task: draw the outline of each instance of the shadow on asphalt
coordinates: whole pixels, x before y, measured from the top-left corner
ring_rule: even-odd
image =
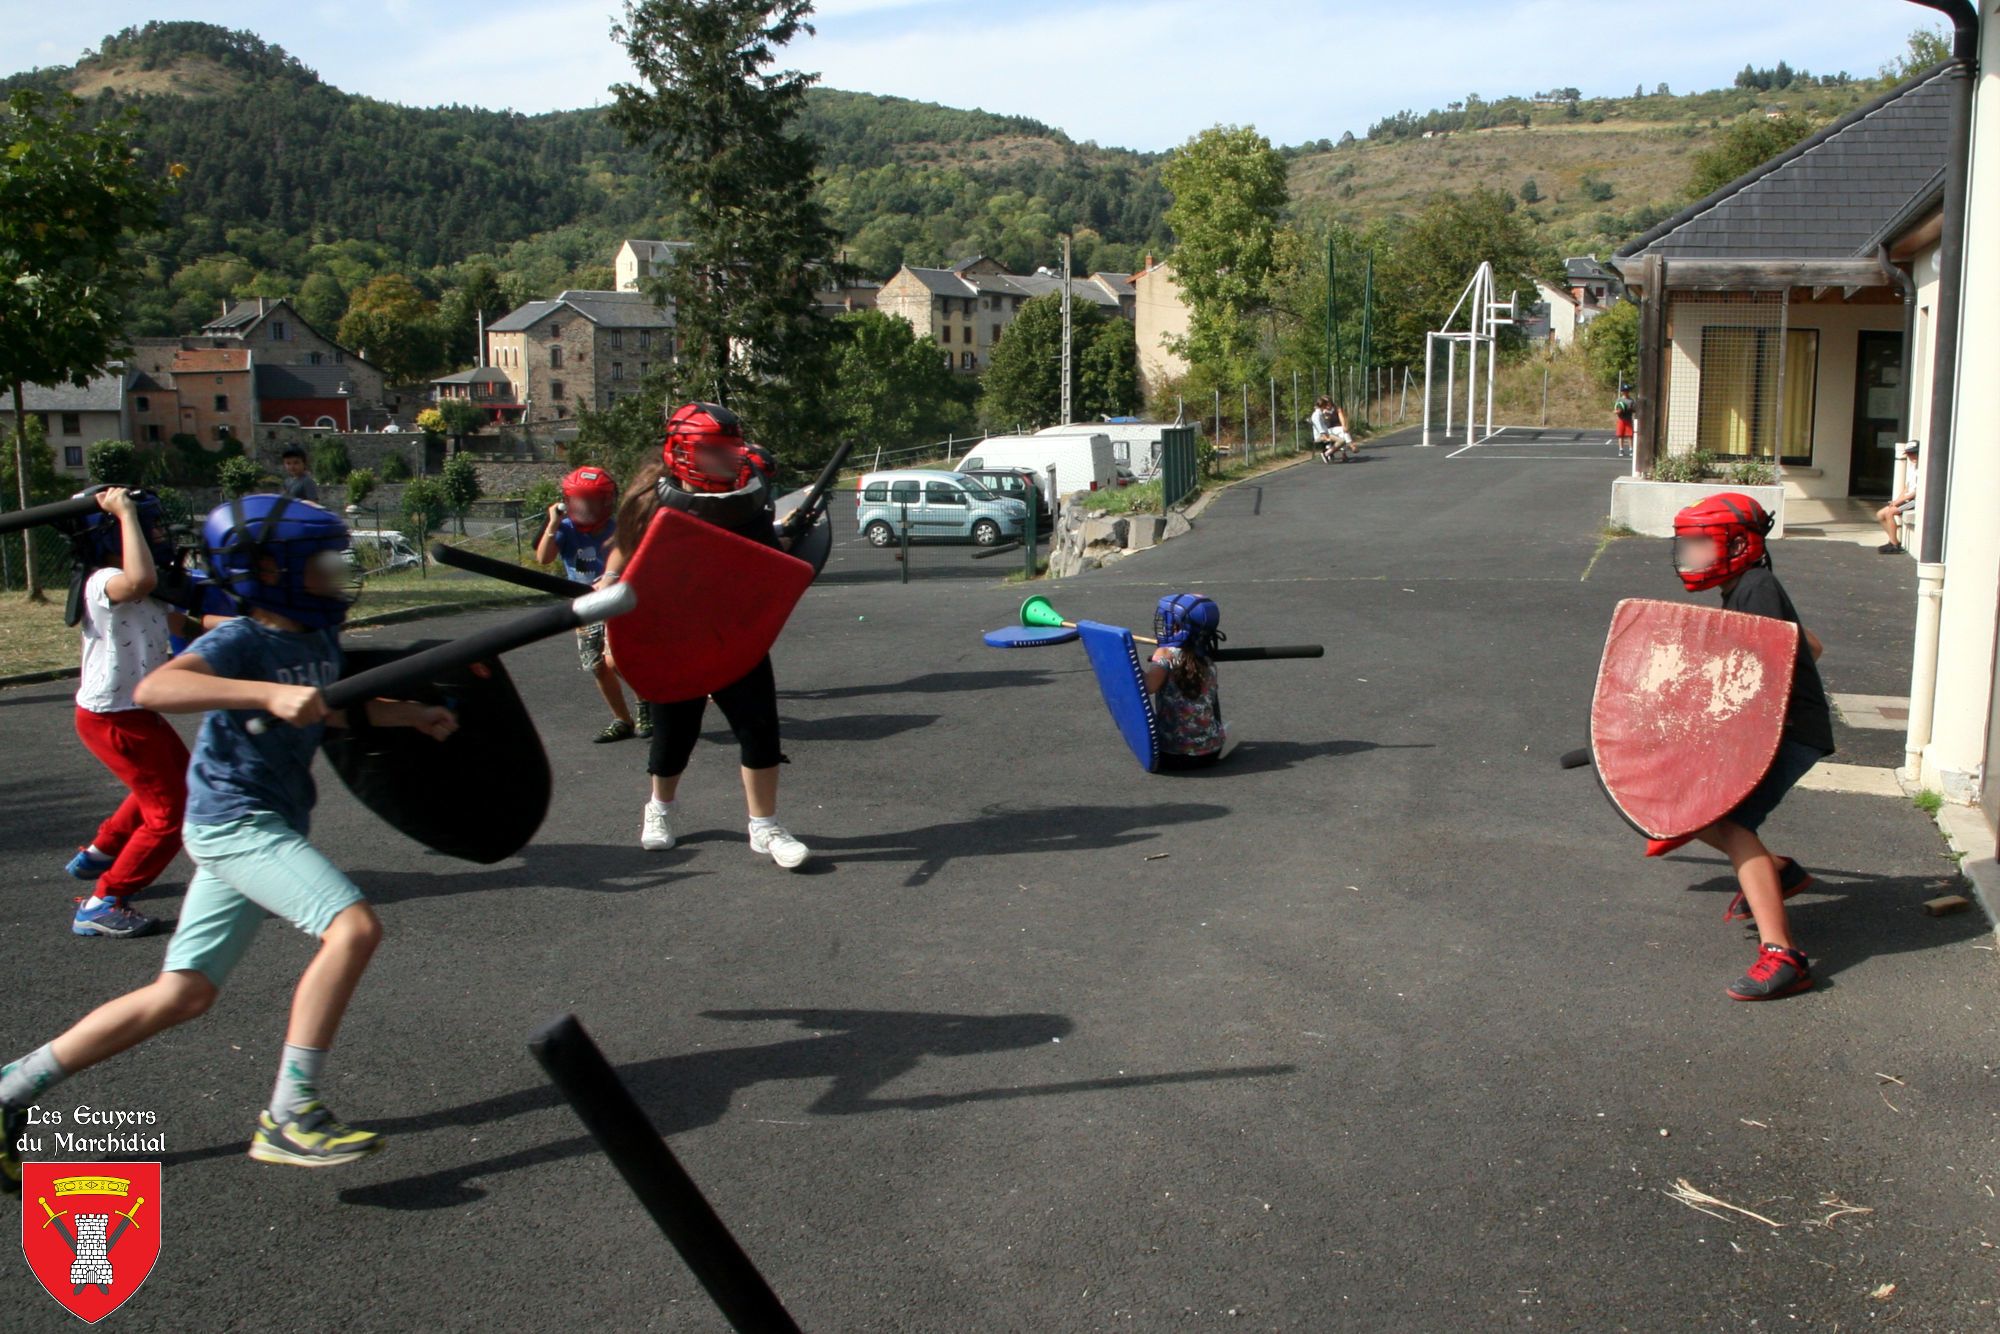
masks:
[[[972,1056],[1041,1046],[1074,1032],[1072,1019],[1048,1012],[989,1015],[857,1010],[776,1009],[709,1011],[703,1017],[721,1022],[778,1023],[806,1030],[808,1035],[780,1042],[705,1050],[621,1066],[620,1076],[664,1137],[711,1125],[727,1114],[740,1092],[754,1085],[783,1080],[831,1080],[831,1085],[804,1110],[810,1115],[843,1116],[892,1110],[927,1111],[974,1103],[1280,1075],[1294,1072],[1289,1064],[1181,1071],[891,1097],[877,1097],[878,1091],[930,1059]],[[386,1209],[423,1210],[458,1206],[484,1198],[485,1190],[470,1183],[512,1171],[598,1151],[589,1136],[579,1135],[507,1154],[340,1192],[343,1202]],[[477,1127],[566,1106],[553,1086],[539,1084],[511,1093],[417,1116],[371,1120],[369,1127],[390,1136]],[[241,1154],[235,1143],[168,1157],[174,1165]]]
[[[1241,775],[1280,771],[1314,759],[1343,756],[1381,749],[1431,749],[1429,743],[1385,744],[1354,740],[1331,740],[1320,742],[1272,741],[1241,741],[1219,762],[1204,768],[1166,771],[1164,776],[1190,780],[1218,780]]]
[[[499,890],[557,887],[604,893],[622,893],[648,890],[711,872],[689,868],[686,860],[672,852],[655,852],[624,844],[582,844],[533,841],[507,863],[493,868],[474,867],[423,848],[414,849],[420,869],[401,871],[374,869],[352,873],[370,902],[381,904]],[[679,838],[680,844],[705,841],[702,834]],[[632,829],[636,841],[639,818],[635,801]],[[443,867],[464,867],[456,873],[441,873]]]
[[[100,794],[55,788],[47,782],[17,781],[0,783],[0,806],[9,817],[0,823],[0,854],[39,852],[48,855],[56,867],[69,860],[74,847],[89,842],[101,822],[118,808],[124,793],[107,786]],[[99,771],[108,781],[108,772]]]
[[[1153,805],[1107,806],[1070,805],[1011,810],[991,808],[971,820],[922,826],[907,831],[842,838],[813,837],[812,846],[834,863],[877,862],[916,862],[904,885],[921,886],[956,858],[1018,854],[1067,853],[1114,848],[1158,839],[1176,826],[1229,815],[1227,806],[1193,803],[1162,803]]]
[[[1043,667],[929,673],[895,683],[862,685],[814,690],[778,690],[780,700],[829,701],[881,695],[971,692],[1047,684],[1060,675],[1071,675],[1090,670],[1084,666],[1077,666],[1066,672],[1053,672]]]
[[[1813,867],[1814,885],[1786,904],[1787,918],[1798,942],[1812,958],[1816,984],[1868,958],[1948,947],[1984,937],[1989,931],[1981,913],[1974,909],[1933,919],[1922,910],[1924,900],[1958,889],[1957,876],[1883,876]],[[1739,887],[1735,875],[1725,872],[1689,886],[1689,892],[1733,896]],[[1692,866],[1715,868],[1716,863],[1676,857]],[[1754,924],[1742,924],[1754,935]]]

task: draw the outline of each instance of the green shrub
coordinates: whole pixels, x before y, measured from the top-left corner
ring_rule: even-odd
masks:
[[[551,505],[562,499],[560,485],[554,478],[543,478],[530,485],[521,493],[523,532],[538,531],[541,519]]]
[[[176,484],[192,487],[208,487],[218,485],[222,466],[227,460],[244,457],[242,444],[232,437],[224,440],[218,449],[212,451],[204,447],[198,437],[191,434],[178,433],[169,439],[171,455],[168,462],[168,478]]]
[[[106,440],[90,445],[86,457],[86,471],[92,482],[127,487],[140,485],[138,454],[131,443],[123,440]]]
[[[1666,482],[1701,482],[1709,479],[1715,470],[1715,458],[1710,452],[1698,449],[1682,454],[1671,454],[1657,460],[1649,475],[1651,480]]]
[[[424,477],[411,480],[403,490],[402,511],[404,521],[421,549],[430,534],[448,519],[452,511],[450,495],[437,478]]]
[[[408,482],[412,475],[408,462],[401,453],[391,453],[384,460],[380,470],[380,479],[386,483]]]
[[[1758,460],[1742,460],[1729,465],[1725,474],[1728,481],[1739,486],[1772,486],[1776,480],[1776,471],[1770,463]]]
[[[252,461],[239,453],[235,456],[223,459],[216,471],[216,480],[228,496],[235,497],[254,492],[263,481],[263,471]]]
[[[321,438],[313,443],[310,449],[310,468],[314,477],[330,482],[348,475],[351,470],[350,458],[344,441],[336,438]]]
[[[356,469],[349,472],[345,478],[349,504],[363,504],[379,483],[375,473],[367,469]]]

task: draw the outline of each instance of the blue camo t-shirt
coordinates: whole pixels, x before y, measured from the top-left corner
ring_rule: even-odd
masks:
[[[219,824],[260,810],[275,813],[303,835],[308,832],[316,791],[310,768],[324,732],[324,723],[302,728],[274,721],[258,736],[248,732],[247,722],[264,714],[256,710],[214,710],[207,714],[199,732],[188,773],[187,822],[194,824]],[[339,679],[342,660],[336,630],[280,631],[243,615],[205,632],[187,648],[221,677],[323,687]]]
[[[593,583],[604,574],[606,557],[611,550],[616,528],[615,519],[609,519],[588,534],[578,529],[570,518],[566,516],[558,522],[556,538],[561,562],[569,578],[578,582]]]

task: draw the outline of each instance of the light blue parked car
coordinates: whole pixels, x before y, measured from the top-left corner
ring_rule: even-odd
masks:
[[[898,544],[906,512],[911,540],[962,541],[987,547],[1023,536],[1027,507],[1022,501],[998,496],[977,480],[962,473],[947,470],[905,469],[862,474],[857,484],[857,527],[870,544],[881,549]]]

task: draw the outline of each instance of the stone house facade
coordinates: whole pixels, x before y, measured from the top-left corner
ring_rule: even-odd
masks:
[[[522,405],[521,419],[532,424],[572,419],[582,407],[600,411],[635,393],[654,366],[672,362],[675,350],[673,314],[640,292],[565,291],[552,300],[530,302],[487,326],[486,364],[509,381],[512,403]]]
[[[1062,290],[1062,279],[1045,268],[1032,275],[1011,275],[996,261],[981,255],[940,270],[905,265],[877,294],[876,307],[906,321],[919,334],[937,342],[949,367],[967,375],[983,371],[1007,326],[1028,300]],[[1072,302],[1091,302],[1108,314],[1134,319],[1138,299],[1130,274],[1099,273],[1071,278]]]

